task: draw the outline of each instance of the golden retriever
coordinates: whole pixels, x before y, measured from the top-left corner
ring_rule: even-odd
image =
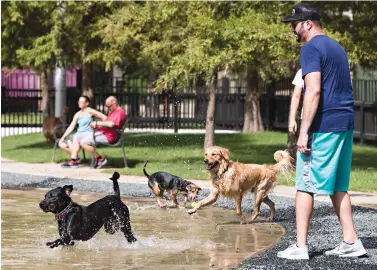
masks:
[[[245,164],[231,161],[229,157],[229,150],[218,146],[214,146],[205,149],[205,157],[204,162],[207,168],[210,173],[212,188],[211,194],[207,198],[202,200],[197,203],[193,203],[193,208],[187,211],[190,214],[194,213],[201,207],[215,203],[220,194],[228,198],[236,199],[236,213],[241,216],[241,222],[248,222],[257,218],[260,213],[260,207],[262,202],[269,206],[271,213],[268,220],[272,222],[275,218],[275,204],[269,199],[268,195],[276,183],[276,176],[278,172],[287,173],[292,169],[292,159],[287,151],[275,151],[274,158],[277,163],[273,165]],[[254,210],[250,217],[244,220],[241,209],[242,197],[249,191],[254,192]]]

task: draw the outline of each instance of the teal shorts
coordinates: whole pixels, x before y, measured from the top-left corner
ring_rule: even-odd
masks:
[[[353,130],[347,130],[347,131],[328,133],[313,133],[308,145],[312,152],[308,155],[297,152],[296,171],[296,186],[297,190],[311,193],[332,195],[336,192],[344,192],[348,191],[350,179],[350,175],[352,159],[353,134]]]

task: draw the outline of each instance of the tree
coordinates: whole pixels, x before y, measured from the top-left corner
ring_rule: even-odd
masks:
[[[94,72],[97,68],[104,67],[107,60],[101,53],[104,46],[104,43],[101,37],[96,34],[99,30],[99,26],[98,22],[104,18],[111,15],[113,11],[125,5],[124,3],[111,1],[106,2],[96,1],[86,1],[82,2],[72,1],[70,2],[66,2],[65,14],[65,23],[67,26],[67,32],[70,35],[71,49],[67,54],[75,57],[73,63],[78,64],[82,70],[82,94],[87,96],[93,99],[94,93]]]
[[[47,72],[53,70],[58,60],[61,65],[68,66],[81,66],[83,70],[83,94],[93,98],[93,69],[97,66],[101,66],[105,61],[97,56],[103,41],[94,34],[98,29],[97,20],[111,13],[113,9],[124,4],[120,2],[76,2],[72,1],[50,2],[40,2],[31,1],[27,2],[4,2],[2,12],[2,38],[7,41],[2,44],[2,65],[10,67],[18,67],[22,68],[29,67],[41,74],[42,108],[46,113],[48,108],[48,97]],[[59,17],[62,7],[64,11],[64,18]]]
[[[259,100],[264,88],[264,82],[283,77],[289,75],[291,67],[298,58],[292,51],[296,50],[297,46],[285,25],[280,22],[282,16],[279,14],[284,6],[278,2],[270,2],[266,3],[256,2],[244,2],[236,6],[231,6],[231,11],[229,17],[224,21],[223,30],[224,39],[232,51],[232,56],[228,61],[229,68],[245,77],[247,85],[245,101],[244,123],[243,132],[263,131],[264,129],[261,117]]]
[[[177,80],[183,85],[188,83],[190,77],[196,78],[200,77],[204,78],[209,89],[208,98],[209,99],[206,118],[206,130],[204,144],[204,148],[211,146],[215,144],[215,138],[214,134],[215,126],[215,113],[217,78],[217,74],[221,69],[225,68],[225,64],[230,57],[231,52],[221,36],[222,21],[218,19],[217,14],[214,10],[219,7],[219,3],[201,2],[189,2],[186,9],[187,15],[187,23],[186,28],[182,29],[183,35],[180,42],[184,45],[183,49],[177,54],[172,57],[168,70],[163,73],[160,80],[165,81]]]
[[[107,68],[112,63],[122,66],[128,66],[136,62],[145,64],[151,70],[159,75],[156,86],[156,90],[162,90],[161,86],[163,82],[170,84],[177,82],[178,87],[184,87],[195,77],[202,77],[206,79],[209,89],[209,103],[207,115],[205,146],[209,146],[214,144],[215,91],[217,82],[217,73],[223,64],[224,44],[220,42],[218,30],[221,22],[215,20],[210,3],[198,2],[147,2],[145,3],[129,3],[122,9],[99,22],[101,26],[99,33],[106,44],[102,54],[107,56]]]
[[[375,37],[377,36],[377,2],[369,1],[362,2],[356,1],[344,2],[346,1],[338,1],[334,2],[313,2],[313,5],[318,8],[322,18],[324,29],[331,32],[333,37],[338,40],[345,49],[349,58],[351,69],[353,69],[358,65],[367,69],[374,69],[377,64],[377,41]]]
[[[46,116],[48,113],[48,104],[49,98],[48,93],[47,72],[53,69],[56,61],[55,54],[56,45],[52,34],[54,23],[52,15],[55,11],[56,7],[56,3],[50,2],[4,2],[2,5],[2,18],[1,22],[2,28],[2,37],[3,41],[1,50],[2,52],[2,65],[11,68],[15,67],[20,68],[29,67],[39,73],[41,77],[42,100],[40,108]]]
[[[286,77],[291,77],[298,68],[299,48],[301,44],[295,42],[288,25],[281,22],[282,18],[291,12],[292,3],[284,2],[260,2],[133,2],[125,4],[124,8],[117,11],[112,15],[99,21],[99,33],[105,45],[101,52],[108,68],[113,62],[127,67],[142,63],[159,76],[157,87],[163,82],[169,82],[176,81],[181,87],[198,77],[206,79],[209,88],[216,89],[216,72],[226,67],[245,77],[248,84],[246,98],[244,132],[263,130],[260,112],[259,99],[264,87],[263,83]],[[333,28],[326,29],[328,34],[347,46],[351,45],[351,38]],[[210,104],[206,121],[208,126],[214,121],[214,110]],[[361,59],[361,55],[354,53],[352,59]],[[215,99],[214,92],[209,97],[210,101]],[[208,130],[207,134],[214,134]],[[214,141],[209,139],[210,145]]]

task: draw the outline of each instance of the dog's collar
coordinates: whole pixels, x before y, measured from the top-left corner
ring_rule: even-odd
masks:
[[[55,217],[56,221],[64,221],[67,216],[71,211],[73,209],[72,206],[72,200],[66,208],[65,208],[60,212],[56,214],[55,213]]]

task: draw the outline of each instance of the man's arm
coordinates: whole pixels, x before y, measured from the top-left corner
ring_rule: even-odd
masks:
[[[307,148],[308,138],[308,132],[317,111],[320,98],[321,84],[321,72],[311,72],[306,75],[305,78],[306,91],[304,96],[303,107],[303,114],[302,118],[299,138],[297,144],[298,150],[302,153],[307,153],[311,151]]]
[[[122,125],[122,114],[124,114],[124,112],[122,111],[118,111],[111,115],[111,117],[108,116],[106,121],[96,121],[91,123],[91,127],[94,128],[106,127],[111,128],[120,128]]]
[[[109,120],[107,121],[95,121],[91,123],[91,127],[94,128],[99,128],[104,127],[113,128],[114,126],[114,122]]]
[[[303,114],[300,132],[308,133],[310,127],[317,111],[318,106],[320,98],[321,84],[321,72],[313,72],[306,75],[305,78],[306,90],[304,98],[303,107]]]

